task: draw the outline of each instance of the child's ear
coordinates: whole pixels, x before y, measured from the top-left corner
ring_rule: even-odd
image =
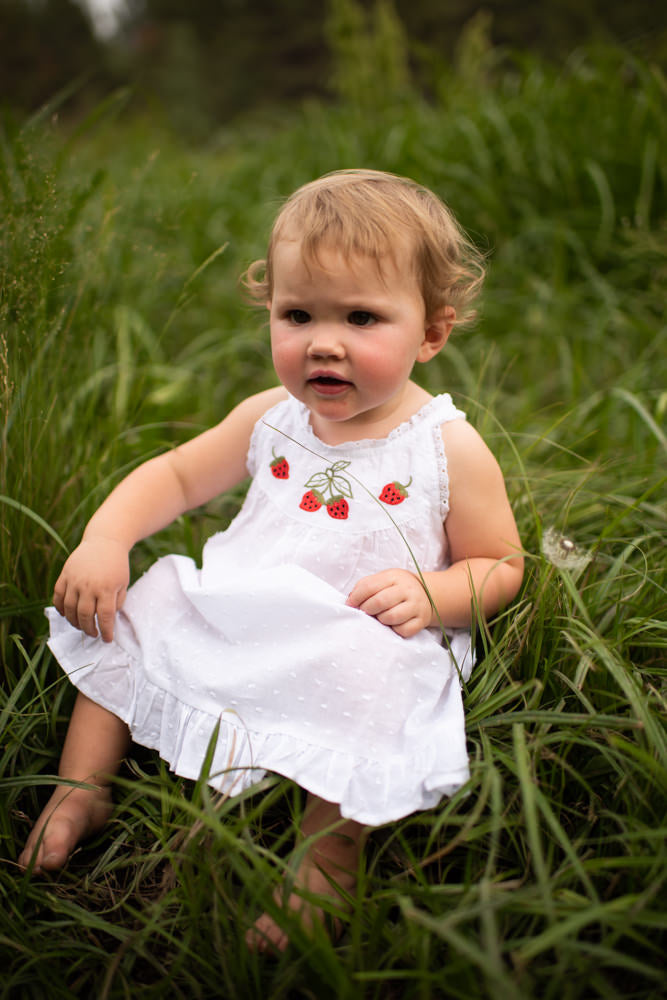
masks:
[[[417,362],[427,362],[432,358],[443,348],[447,341],[456,320],[456,312],[454,307],[448,305],[440,308],[426,322],[424,337],[417,356]]]

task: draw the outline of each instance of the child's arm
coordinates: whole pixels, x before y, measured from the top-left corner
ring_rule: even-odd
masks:
[[[122,606],[129,581],[129,552],[135,543],[165,527],[184,512],[200,505],[237,484],[247,476],[246,459],[252,429],[259,418],[273,405],[286,395],[285,390],[280,387],[249,398],[234,409],[221,423],[183,445],[146,462],[129,474],[112,492],[89,521],[80,544],[69,557],[55,585],[54,606],[71,624],[92,636],[97,635],[95,616],[103,639],[111,642],[116,611]]]
[[[424,573],[424,580],[435,606],[434,610],[417,574],[401,569],[391,569],[364,578],[357,583],[348,598],[348,603],[374,616],[405,638],[428,626],[467,627],[477,611],[484,617],[491,616],[511,601],[519,590],[523,574],[520,540],[498,464],[478,433],[465,421],[454,421],[443,426],[443,436],[448,462],[451,504],[445,527],[451,564],[445,571]]]

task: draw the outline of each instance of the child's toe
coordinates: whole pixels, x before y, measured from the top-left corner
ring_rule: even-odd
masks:
[[[268,914],[263,914],[246,934],[245,940],[249,950],[260,953],[275,952],[282,952],[287,948],[289,940],[286,934]]]

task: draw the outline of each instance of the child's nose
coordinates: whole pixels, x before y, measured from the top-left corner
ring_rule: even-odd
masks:
[[[314,328],[308,350],[309,357],[342,357],[344,354],[344,346],[336,331],[332,326],[325,325]]]

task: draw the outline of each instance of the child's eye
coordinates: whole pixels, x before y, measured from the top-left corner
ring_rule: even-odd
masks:
[[[304,310],[298,309],[291,309],[286,314],[289,321],[295,324],[300,325],[308,323],[311,318],[309,313]]]
[[[375,321],[375,317],[370,312],[362,310],[354,310],[348,315],[348,320],[351,324],[362,327],[371,325]]]

